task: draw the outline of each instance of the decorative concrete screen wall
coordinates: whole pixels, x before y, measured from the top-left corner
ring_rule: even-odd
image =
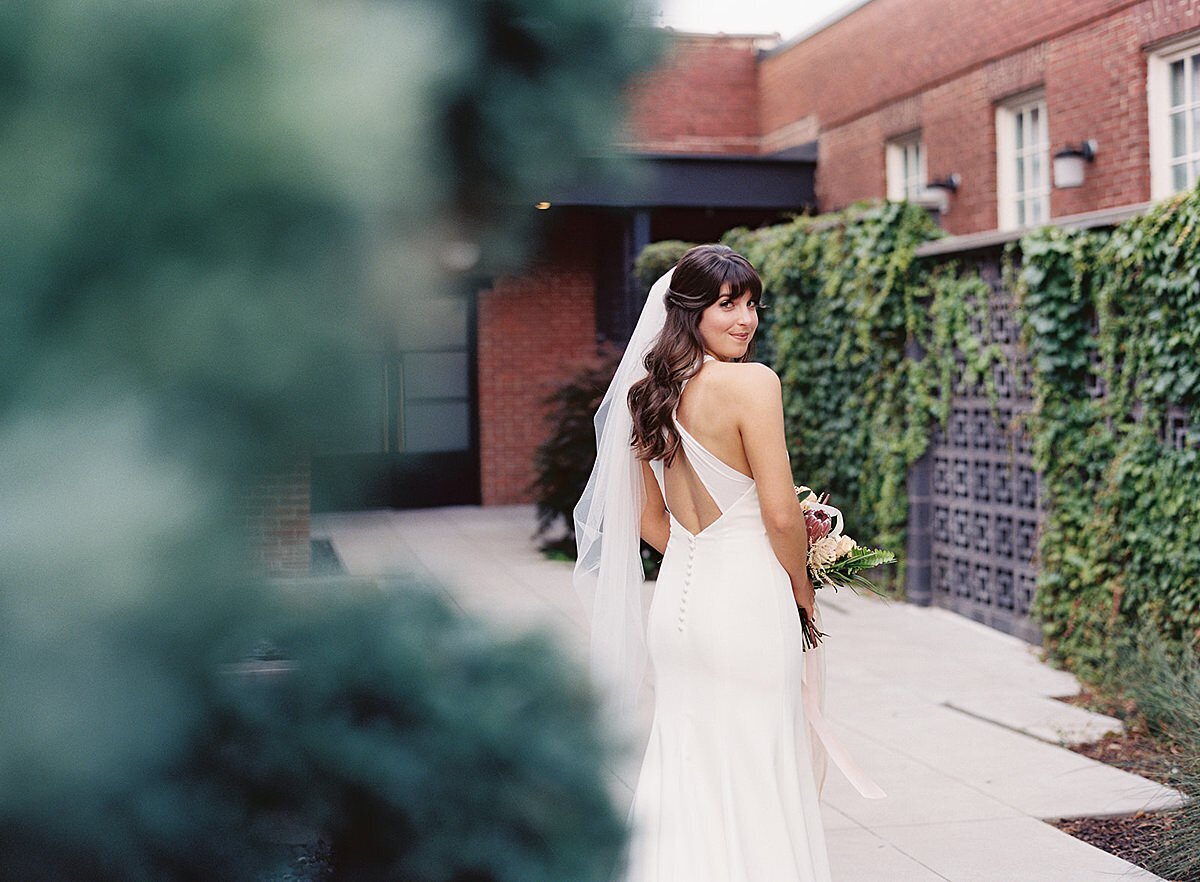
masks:
[[[1040,477],[1033,469],[1030,442],[1021,418],[1032,406],[1032,373],[1019,342],[1010,280],[1020,271],[1020,252],[1015,250],[1011,276],[1003,274],[1005,247],[1021,237],[1019,232],[993,231],[929,242],[917,249],[919,260],[956,262],[964,273],[977,273],[988,284],[991,316],[989,326],[972,329],[985,342],[996,342],[1005,350],[1007,364],[994,366],[998,419],[994,419],[982,383],[969,386],[958,372],[947,427],[934,427],[929,451],[913,466],[909,476],[909,536],[907,552],[906,589],[910,602],[942,606],[1034,643],[1041,643],[1041,626],[1030,617],[1037,572],[1037,547],[1043,520]],[[1062,227],[1108,229],[1151,208],[1151,202],[1057,218],[1053,223]],[[1163,444],[1181,450],[1188,442],[1190,428],[1184,407],[1170,407],[1157,433]],[[1093,398],[1106,395],[1098,375],[1087,389]],[[1135,402],[1132,417],[1140,419],[1140,406]],[[1093,333],[1099,332],[1093,315]]]
[[[1003,245],[954,256],[966,272],[978,272],[990,289],[991,326],[972,328],[976,335],[1003,348],[1009,363],[992,366],[998,399],[994,414],[982,383],[966,384],[960,359],[947,427],[935,426],[929,451],[916,463],[910,475],[910,521],[906,589],[912,602],[941,606],[1034,643],[1041,643],[1041,630],[1029,617],[1035,586],[1035,557],[1041,512],[1039,479],[1031,463],[1030,439],[1023,430],[1021,416],[1032,407],[1031,373],[1019,350],[1012,291],[1006,288],[1002,271]]]

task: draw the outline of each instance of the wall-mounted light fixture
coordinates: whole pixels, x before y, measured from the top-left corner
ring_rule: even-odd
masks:
[[[1053,160],[1054,185],[1058,188],[1075,188],[1083,185],[1086,172],[1086,164],[1093,161],[1097,150],[1097,141],[1089,139],[1084,141],[1078,146],[1067,146],[1055,153]]]
[[[961,177],[957,172],[942,178],[933,180],[926,184],[919,201],[921,204],[930,206],[936,209],[939,213],[944,214],[949,210],[950,200],[950,195],[956,192],[961,184]]]
[[[548,201],[542,201],[535,203],[534,207],[539,210],[547,210],[551,207],[551,203]]]

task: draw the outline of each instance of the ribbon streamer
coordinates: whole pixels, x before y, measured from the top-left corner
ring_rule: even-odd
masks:
[[[817,682],[818,672],[814,649],[805,653],[806,677],[801,685],[805,710],[809,722],[819,737],[829,755],[848,780],[863,797],[870,799],[885,798],[887,794],[874,782],[850,756],[843,746],[834,738],[826,720],[822,716],[814,689],[809,684]]]

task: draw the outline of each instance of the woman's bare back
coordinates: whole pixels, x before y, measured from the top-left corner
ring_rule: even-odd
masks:
[[[707,450],[726,464],[747,477],[753,477],[738,427],[736,401],[731,400],[723,372],[744,369],[744,365],[707,361],[687,383],[681,396],[676,416],[683,428]],[[719,518],[722,512],[692,467],[681,444],[671,465],[664,467],[663,478],[667,508],[683,527],[696,535]]]

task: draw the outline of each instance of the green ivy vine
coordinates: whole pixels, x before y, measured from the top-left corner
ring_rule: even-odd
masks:
[[[1034,368],[1034,408],[1030,415],[1034,461],[1042,476],[1045,518],[1039,542],[1038,588],[1033,611],[1042,621],[1051,655],[1084,678],[1098,683],[1111,675],[1116,654],[1131,645],[1141,627],[1150,626],[1180,651],[1200,639],[1200,260],[1200,191],[1175,197],[1107,232],[1044,229],[1028,234],[1018,245],[1022,263],[1017,291],[1022,337]],[[1172,404],[1183,410],[1191,434],[1177,445],[1170,419]]]
[[[1003,356],[998,346],[982,344],[971,331],[971,323],[990,321],[987,284],[954,264],[930,267],[915,258],[916,246],[941,234],[925,210],[907,203],[858,203],[839,213],[808,217],[756,230],[738,228],[721,240],[747,256],[764,279],[764,330],[769,361],[781,377],[790,458],[797,481],[830,493],[832,502],[844,511],[847,530],[862,543],[895,550],[898,564],[881,579],[885,587],[901,594],[904,579],[908,513],[907,479],[910,466],[926,451],[935,419],[945,425],[960,355],[964,382],[983,382],[994,405],[997,397],[990,366]]]

